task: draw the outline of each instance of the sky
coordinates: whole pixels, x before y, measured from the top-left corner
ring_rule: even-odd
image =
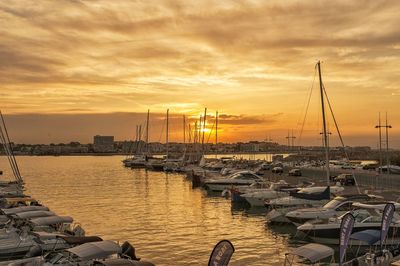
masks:
[[[136,125],[144,123],[147,110],[151,112],[150,141],[163,141],[165,113],[169,108],[171,116],[171,139],[177,141],[183,140],[181,116],[186,115],[191,127],[206,107],[209,115],[208,128],[212,127],[216,110],[221,116],[218,131],[220,141],[227,142],[270,139],[285,144],[288,130],[296,136],[296,145],[320,145],[321,113],[318,78],[315,69],[316,61],[321,60],[323,82],[346,145],[367,145],[376,148],[379,132],[375,129],[380,111],[384,121],[385,111],[392,127],[389,131],[391,147],[400,148],[400,88],[399,84],[400,62],[400,1],[250,1],[170,0],[161,1],[95,0],[18,0],[0,1],[0,108],[5,116],[13,141],[20,143],[53,143],[73,141],[89,143],[95,134],[112,135],[119,140],[134,138]],[[331,116],[329,122],[333,145],[339,143]]]

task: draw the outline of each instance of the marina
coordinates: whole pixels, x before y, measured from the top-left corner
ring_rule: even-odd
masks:
[[[400,266],[400,102],[399,71],[400,61],[400,1],[357,1],[224,0],[216,1],[170,0],[131,1],[81,0],[20,0],[16,1],[0,1],[0,19],[3,23],[0,42],[0,266],[301,266]]]
[[[229,239],[236,248],[229,265],[269,265],[273,263],[284,263],[284,254],[295,247],[301,246],[305,239],[296,233],[296,225],[277,223],[270,224],[266,218],[267,210],[263,207],[252,207],[231,202],[231,198],[222,197],[220,192],[209,192],[202,188],[193,188],[191,180],[183,173],[178,173],[148,170],[144,168],[132,168],[121,167],[122,156],[90,156],[46,157],[18,156],[21,171],[25,173],[26,194],[38,199],[51,210],[60,215],[69,215],[86,231],[86,235],[96,235],[105,240],[110,240],[115,242],[128,241],[135,247],[137,256],[150,259],[155,265],[204,265],[207,261],[213,245],[222,239]],[[7,170],[7,165],[3,159],[0,167]],[[346,187],[346,191],[354,192],[353,187]],[[278,175],[291,181],[293,177]],[[273,177],[270,172],[263,177]],[[313,180],[318,182],[318,178]]]

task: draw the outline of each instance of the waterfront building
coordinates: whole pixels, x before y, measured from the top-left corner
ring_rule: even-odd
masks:
[[[114,136],[104,136],[96,135],[95,137],[94,135],[93,148],[94,152],[113,152],[115,151],[114,146]]]

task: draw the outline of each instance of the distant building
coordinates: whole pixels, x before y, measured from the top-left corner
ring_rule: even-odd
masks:
[[[96,135],[95,137],[94,135],[93,148],[94,152],[113,152],[115,151],[114,146],[114,136],[104,136]]]

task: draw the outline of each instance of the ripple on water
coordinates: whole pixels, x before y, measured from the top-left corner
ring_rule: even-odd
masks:
[[[280,265],[288,248],[287,240],[288,236],[280,234],[286,232],[285,228],[272,228],[265,225],[264,214],[232,208],[229,200],[216,196],[208,196],[202,189],[192,189],[191,184],[183,175],[148,171],[137,169],[133,170],[122,167],[122,156],[48,157],[29,157],[21,156],[17,158],[26,181],[27,192],[61,215],[70,215],[85,228],[87,234],[95,234],[107,239],[121,242],[128,240],[136,247],[138,256],[153,261],[158,265],[206,265],[214,245],[221,239],[230,239],[236,248],[230,265]],[[6,158],[0,162],[0,169],[6,170]]]

